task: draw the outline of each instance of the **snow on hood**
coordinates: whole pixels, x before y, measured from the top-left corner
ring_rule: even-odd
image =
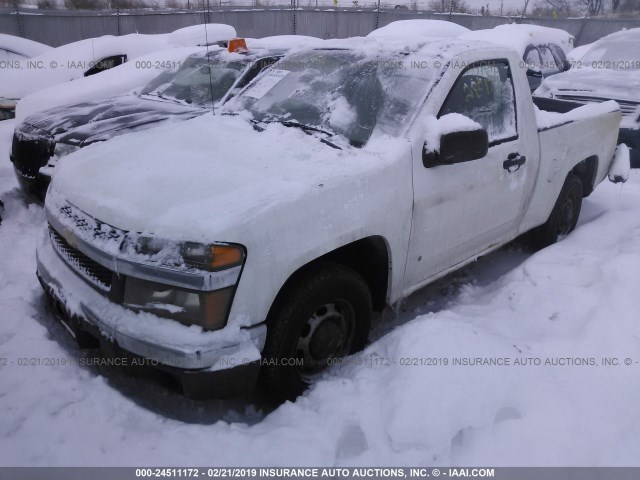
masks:
[[[52,50],[52,47],[44,44],[27,39],[11,35],[0,33],[0,49],[5,49],[26,57],[32,57],[43,54],[48,51]]]
[[[403,37],[407,38],[416,37],[439,38],[454,38],[471,31],[460,25],[451,22],[439,20],[413,19],[411,20],[403,20],[392,22],[385,26],[377,29],[366,35],[369,38]]]
[[[124,95],[70,106],[65,106],[48,110],[39,115],[34,115],[27,118],[25,124],[19,126],[16,130],[17,135],[32,127],[40,134],[45,133],[52,136],[56,142],[79,146],[84,146],[90,143],[107,140],[113,136],[120,130],[131,131],[139,127],[153,123],[158,123],[173,118],[180,118],[187,119],[202,114],[208,110],[201,108],[161,101],[146,99],[133,95]]]
[[[192,240],[217,238],[244,224],[250,224],[263,211],[293,202],[309,194],[310,189],[346,181],[389,161],[395,140],[385,137],[379,142],[371,141],[364,149],[348,148],[336,150],[299,130],[276,124],[269,125],[263,132],[256,132],[250,123],[240,118],[206,115],[191,120],[116,138],[108,142],[92,145],[63,159],[58,166],[49,195],[61,195],[77,207],[104,222],[125,230],[142,231],[177,239],[184,239],[186,234]]]
[[[523,57],[527,47],[532,44],[536,45],[553,43],[561,47],[566,55],[573,47],[573,41],[574,37],[565,31],[560,29],[524,24],[503,24],[490,29],[472,31],[460,36],[461,39],[481,41],[485,41],[517,49],[519,57]]]
[[[598,68],[584,67],[580,68],[573,68],[565,72],[546,78],[540,87],[536,90],[535,95],[542,96],[565,94],[587,95],[601,98],[623,100],[640,103],[640,71],[613,70]]]
[[[174,47],[198,46],[213,45],[222,41],[227,41],[237,36],[236,30],[233,26],[224,24],[201,24],[179,29],[169,34],[167,38],[168,45]]]
[[[206,51],[203,47],[183,47],[158,51],[139,57],[136,62],[129,62],[96,75],[80,78],[74,81],[73,88],[69,88],[69,84],[63,83],[39,90],[22,98],[16,105],[16,121],[21,122],[35,113],[56,107],[94,101],[114,96],[128,93],[144,86],[166,69],[156,67],[176,65],[190,55]],[[141,68],[142,64],[152,68]]]

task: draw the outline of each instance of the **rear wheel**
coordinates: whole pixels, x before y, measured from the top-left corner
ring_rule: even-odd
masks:
[[[552,244],[564,238],[575,228],[580,214],[583,195],[583,187],[579,178],[573,174],[569,174],[562,189],[550,216],[546,223],[537,228],[532,231],[532,238],[534,245],[538,248],[543,248]]]
[[[364,280],[354,271],[339,264],[325,263],[309,271],[288,292],[268,320],[268,333],[263,355],[263,365],[261,371],[261,384],[275,397],[281,399],[293,399],[300,394],[334,361],[361,349],[365,345],[369,330],[372,312],[370,292]]]

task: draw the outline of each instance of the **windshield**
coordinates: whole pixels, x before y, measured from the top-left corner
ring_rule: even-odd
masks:
[[[241,74],[247,63],[247,60],[227,60],[220,57],[220,52],[213,52],[208,56],[200,55],[188,57],[177,70],[163,73],[150,82],[140,93],[144,95],[151,95],[183,103],[205,106],[220,100],[234,84]]]
[[[238,111],[247,111],[255,122],[283,122],[287,124],[300,124],[343,137],[352,145],[359,147],[364,145],[378,126],[391,135],[397,134],[417,106],[418,99],[425,93],[434,73],[433,69],[410,68],[410,60],[403,58],[381,58],[350,50],[313,50],[290,56],[282,60],[255,80],[228,108]]]
[[[640,41],[629,38],[627,39],[618,39],[598,42],[582,57],[581,64],[588,67],[618,70],[640,70]]]

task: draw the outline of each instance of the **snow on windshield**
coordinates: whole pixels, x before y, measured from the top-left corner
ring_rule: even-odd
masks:
[[[602,41],[595,44],[581,59],[581,64],[595,68],[600,68],[618,70],[640,70],[640,42],[634,38],[618,38]]]
[[[352,146],[360,147],[366,143],[377,126],[390,135],[397,134],[416,107],[416,92],[427,92],[435,70],[426,68],[411,68],[411,63],[401,55],[396,56],[376,57],[351,50],[314,50],[293,55],[281,61],[272,69],[256,79],[229,107],[232,111],[246,110],[256,122],[283,122],[300,124],[344,137]]]
[[[142,90],[142,94],[157,96],[161,98],[166,98],[189,104],[203,105],[218,101],[223,97],[239,78],[247,63],[247,58],[227,59],[220,51],[202,55],[194,55],[186,59],[179,69],[172,71],[164,72],[153,80]]]

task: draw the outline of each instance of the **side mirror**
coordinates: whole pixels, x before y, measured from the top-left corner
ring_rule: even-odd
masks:
[[[487,155],[489,146],[487,130],[483,129],[477,129],[465,131],[455,131],[443,134],[440,138],[440,146],[439,151],[430,151],[425,143],[423,150],[423,163],[426,168],[430,168],[440,165],[450,165],[474,160],[482,158]]]
[[[572,67],[572,63],[568,60],[566,59],[564,60],[563,71],[567,71],[568,70]]]

